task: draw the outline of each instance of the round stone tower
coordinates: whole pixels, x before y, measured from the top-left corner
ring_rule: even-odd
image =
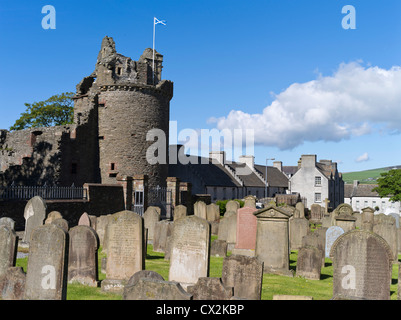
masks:
[[[116,52],[114,40],[106,36],[102,42],[95,70],[90,77],[85,78],[77,87],[78,95],[83,96],[88,95],[86,108],[93,108],[97,110],[99,157],[99,166],[101,183],[116,183],[116,176],[123,176],[148,175],[149,187],[165,185],[168,172],[169,110],[169,105],[173,95],[173,82],[161,79],[161,75],[163,56],[155,51],[154,73],[153,69],[153,49],[146,49],[138,61],[134,61]],[[164,146],[157,151],[165,153],[164,161],[148,161],[154,143]],[[155,129],[165,134],[165,138],[159,141],[155,138],[146,136]],[[77,111],[82,116],[85,107],[76,103]],[[159,157],[156,151],[153,156]]]

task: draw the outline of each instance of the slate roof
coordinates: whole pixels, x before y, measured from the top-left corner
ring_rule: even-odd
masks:
[[[355,188],[353,184],[345,184],[344,187],[344,197],[346,198],[359,197],[379,197],[379,194],[371,190],[379,185],[369,184],[358,184]]]

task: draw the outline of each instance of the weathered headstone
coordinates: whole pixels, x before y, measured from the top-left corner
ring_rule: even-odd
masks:
[[[374,220],[373,231],[379,235],[386,240],[390,247],[393,253],[393,257],[394,261],[398,261],[398,237],[396,225],[396,221],[394,217],[390,215],[380,214],[374,216]]]
[[[100,246],[104,247],[103,248],[103,252],[107,253],[107,249],[105,246],[105,237],[106,229],[108,224],[111,219],[112,215],[110,214],[106,215],[104,215],[97,217],[96,222],[96,226],[95,230],[99,238]]]
[[[254,213],[257,218],[257,234],[255,256],[264,263],[264,272],[284,275],[293,276],[292,272],[289,268],[289,254],[290,250],[289,245],[289,219],[291,215],[286,211],[280,208],[273,206],[268,206],[267,208],[261,209]]]
[[[311,232],[304,236],[302,240],[302,247],[314,247],[321,251],[321,257],[322,261],[321,265],[325,267],[325,239],[326,235],[321,233],[316,230],[314,231],[316,232]]]
[[[48,224],[37,227],[32,231],[30,245],[27,268],[25,291],[25,299],[30,300],[65,300],[67,287],[67,267],[68,259],[66,251],[68,235],[64,230],[52,224]]]
[[[68,283],[76,282],[90,286],[97,287],[98,283],[98,271],[97,254],[99,245],[99,241],[96,233],[94,229],[85,225],[79,225],[70,229],[69,234],[69,248],[68,271]]]
[[[144,221],[145,229],[148,229],[148,239],[149,243],[153,243],[155,228],[156,223],[160,221],[161,217],[157,210],[153,207],[148,207],[143,216]]]
[[[59,218],[54,220],[50,223],[53,224],[54,224],[61,228],[65,231],[68,232],[69,230],[69,225],[68,221],[62,218]]]
[[[24,296],[26,278],[26,274],[23,271],[22,267],[10,267],[0,278],[0,300],[23,300]]]
[[[9,227],[9,229],[14,230],[15,230],[15,221],[11,218],[7,217],[4,217],[0,218],[0,226],[6,225],[5,226]]]
[[[231,212],[235,212],[240,208],[240,204],[237,201],[233,200],[229,200],[226,204],[226,212],[233,211]]]
[[[328,228],[326,232],[325,251],[325,257],[329,258],[330,254],[330,251],[333,244],[338,237],[344,233],[344,231],[341,227],[337,226],[332,226]]]
[[[174,209],[174,221],[187,216],[187,207],[184,205],[177,205]]]
[[[33,230],[37,227],[43,225],[46,217],[46,203],[40,196],[36,196],[31,199],[27,203],[24,210],[25,226],[25,230],[23,238],[23,242],[28,243],[30,242],[30,237]]]
[[[252,195],[247,195],[249,196],[244,197],[244,207],[248,207],[256,209],[256,197]]]
[[[238,254],[242,251],[253,251],[253,255],[256,245],[256,241],[257,219],[253,213],[258,209],[250,207],[244,207],[237,210],[236,236],[235,253]]]
[[[188,216],[174,222],[175,224],[173,231],[170,259],[169,280],[179,282],[185,288],[189,285],[197,283],[199,277],[207,277],[209,273],[209,258],[210,236],[210,225],[206,220],[195,216]]]
[[[304,206],[302,202],[298,202],[297,206],[293,216],[289,221],[289,225],[290,245],[291,250],[299,250],[302,246],[302,238],[308,233],[309,229],[309,222],[304,216]]]
[[[351,206],[347,204],[343,203],[344,204],[340,204],[333,212],[333,216],[335,223],[332,225],[336,225],[340,227],[346,232],[355,229],[356,225],[356,218],[353,216],[354,212]]]
[[[211,244],[210,251],[210,255],[212,256],[225,257],[227,254],[227,243],[226,241],[215,239]]]
[[[128,281],[124,287],[123,296],[123,300],[135,300],[136,297],[132,294],[132,288],[136,285],[137,285],[138,281],[143,278],[147,278],[159,280],[164,281],[164,279],[161,275],[154,271],[148,270],[142,270],[137,272],[136,272]]]
[[[318,204],[312,204],[311,207],[310,218],[311,222],[316,223],[321,222],[322,216],[322,207]]]
[[[0,276],[6,273],[8,268],[15,266],[17,252],[18,242],[18,238],[14,230],[5,225],[0,225]]]
[[[200,200],[198,200],[194,205],[194,215],[204,219],[207,219],[207,211],[206,206],[207,206],[205,202]]]
[[[234,296],[240,298],[254,300],[260,300],[261,298],[262,283],[263,277],[263,262],[260,262],[257,258],[240,255],[232,255],[223,259],[222,282],[229,287],[234,287]]]
[[[213,203],[206,205],[207,219],[209,221],[218,221],[220,218],[220,208],[217,204]]]
[[[63,218],[60,212],[56,211],[51,211],[47,216],[44,223],[47,224],[51,224],[54,220]]]
[[[390,286],[393,255],[390,247],[386,241],[380,236],[375,233],[364,230],[355,229],[347,232],[341,235],[334,243],[331,249],[330,256],[333,262],[333,298],[339,297],[348,298],[362,298],[370,300],[390,300]]]
[[[233,295],[233,287],[228,287],[223,284],[221,278],[200,277],[195,285],[187,287],[187,292],[193,296],[193,300],[230,300]]]
[[[144,229],[143,218],[137,214],[131,211],[126,210],[113,214],[111,219],[107,227],[108,240],[107,251],[106,274],[106,279],[101,282],[102,289],[105,291],[112,291],[121,292],[125,284],[135,272],[145,269],[144,242]]]
[[[233,250],[236,243],[237,225],[237,212],[232,212],[232,214],[225,216],[220,220],[219,224],[218,235],[218,239],[227,242],[227,250],[231,251],[232,250]]]
[[[158,252],[166,252],[166,250],[168,243],[168,237],[171,236],[173,228],[174,228],[174,222],[167,220],[161,220],[155,224],[153,243],[153,251]]]
[[[319,280],[321,272],[322,264],[322,251],[315,247],[309,246],[300,248],[298,254],[296,270],[296,276],[305,278],[311,280]]]

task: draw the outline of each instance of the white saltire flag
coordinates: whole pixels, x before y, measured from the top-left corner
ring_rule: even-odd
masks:
[[[155,17],[154,18],[153,35],[153,83],[154,85],[155,69],[155,36],[155,26],[158,24],[166,25],[166,21],[164,20],[160,20]]]

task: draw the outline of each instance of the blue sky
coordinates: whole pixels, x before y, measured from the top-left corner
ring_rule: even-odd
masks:
[[[137,61],[145,48],[152,47],[153,17],[168,21],[166,26],[157,25],[155,49],[164,55],[163,79],[174,81],[174,97],[171,102],[170,120],[177,121],[178,132],[184,129],[255,129],[255,162],[263,165],[268,157],[283,161],[283,165],[295,165],[302,154],[317,154],[318,159],[330,159],[337,162],[340,172],[356,171],[401,164],[400,132],[401,128],[401,67],[401,2],[397,0],[324,0],[289,0],[239,1],[233,0],[131,1],[113,0],[84,1],[34,0],[8,1],[0,0],[0,40],[2,44],[0,71],[0,128],[8,129],[25,109],[24,103],[44,100],[52,95],[68,91],[75,91],[75,87],[83,77],[89,75],[94,69],[102,38],[106,35],[114,38],[118,52]],[[52,5],[56,10],[56,29],[43,30],[41,22],[44,15],[41,11],[44,5]],[[354,5],[356,16],[356,29],[343,29],[341,22],[345,15],[341,11],[345,5]]]

